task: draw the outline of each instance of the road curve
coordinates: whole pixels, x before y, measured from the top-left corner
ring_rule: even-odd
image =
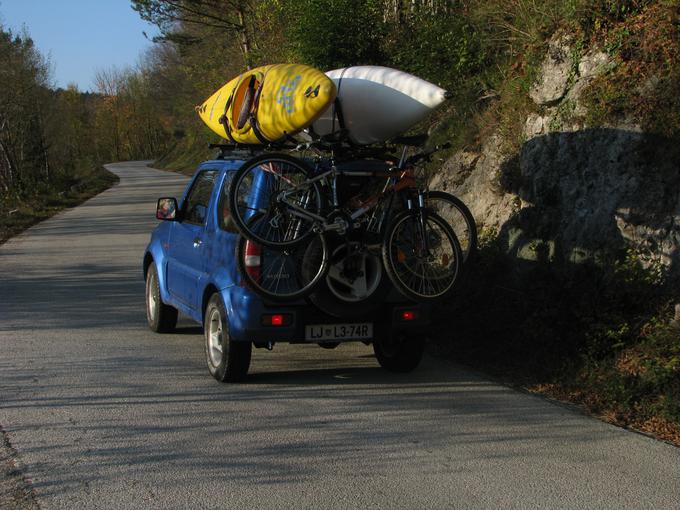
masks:
[[[367,346],[346,346],[330,351],[313,346],[277,346],[273,352],[256,351],[247,384],[222,385],[211,379],[204,364],[201,332],[187,321],[175,335],[154,335],[146,328],[140,264],[143,250],[154,223],[155,197],[178,193],[186,181],[180,175],[149,169],[141,162],[108,165],[120,178],[119,184],[82,205],[43,222],[0,247],[0,421],[20,457],[42,508],[482,508],[676,508],[680,499],[680,449],[588,418],[539,398],[508,389],[456,365],[430,359],[411,375],[393,375],[379,369]]]

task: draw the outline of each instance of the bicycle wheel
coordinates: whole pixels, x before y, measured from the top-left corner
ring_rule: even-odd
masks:
[[[436,191],[429,191],[426,195],[426,207],[447,221],[452,228],[460,244],[464,263],[473,258],[477,248],[477,230],[474,218],[468,208],[460,199],[449,193],[435,190]]]
[[[302,160],[283,154],[267,154],[248,160],[233,176],[229,190],[229,206],[232,217],[238,229],[243,236],[261,245],[280,249],[300,243],[312,234],[315,220],[305,213],[319,214],[322,202],[321,192],[318,183],[310,183],[306,182],[312,171]],[[249,225],[248,221],[256,214],[262,214],[261,220]]]
[[[306,244],[289,247],[282,250],[262,246],[240,235],[236,248],[236,255],[239,272],[246,285],[256,293],[266,299],[279,302],[295,300],[307,296],[324,278],[328,269],[328,250],[326,240],[323,235],[317,235]]]
[[[418,301],[433,301],[445,297],[453,288],[459,277],[462,267],[462,254],[459,243],[453,230],[443,218],[425,209],[425,210],[405,211],[396,216],[386,233],[383,245],[383,259],[387,273],[397,289],[408,298]],[[421,212],[424,217],[421,224]]]

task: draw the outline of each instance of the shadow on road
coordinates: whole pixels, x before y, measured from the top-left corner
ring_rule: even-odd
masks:
[[[462,445],[457,458],[442,457],[437,462],[441,471],[454,473],[483,458],[503,462],[522,456],[528,459],[555,455],[554,445],[579,440],[585,447],[597,438],[585,433],[575,415],[556,408],[546,412],[545,402],[528,396],[518,398],[512,391],[482,380],[460,368],[427,360],[423,368],[406,375],[389,374],[376,366],[372,357],[362,354],[328,360],[306,357],[301,346],[270,355],[280,357],[276,365],[289,367],[259,372],[255,361],[254,372],[246,384],[226,385],[213,382],[195,352],[186,360],[164,361],[141,355],[64,362],[62,357],[48,356],[43,362],[50,367],[50,379],[58,381],[67,373],[81,372],[83,383],[66,385],[59,397],[41,397],[42,391],[29,395],[21,388],[52,383],[37,376],[27,382],[26,372],[13,372],[7,364],[0,365],[9,386],[16,387],[2,399],[2,408],[31,407],[63,418],[50,426],[59,429],[63,441],[31,447],[27,453],[59,451],[65,462],[42,468],[66,470],[67,484],[36,483],[41,493],[69,492],[71,484],[106,482],[98,473],[111,466],[123,471],[134,465],[133,479],[140,480],[161,466],[167,470],[193,473],[193,478],[213,483],[229,480],[269,485],[305,483],[330,470],[329,460],[341,460],[342,466],[355,466],[357,474],[369,469],[374,475],[390,475],[406,462],[412,470],[427,469],[453,441]],[[73,420],[82,408],[91,408],[96,421]],[[38,433],[44,425],[36,420],[23,428]],[[68,451],[78,452],[82,443],[89,443],[86,453],[69,458]],[[163,391],[163,380],[173,377],[173,390]],[[200,343],[192,344],[191,351],[201,350]],[[158,336],[159,344],[172,335]],[[502,441],[503,453],[494,446]],[[103,447],[96,438],[107,438]],[[380,451],[380,458],[366,455]]]
[[[27,274],[7,275],[3,278],[3,295],[0,300],[3,318],[0,322],[0,331],[77,329],[102,328],[115,325],[117,329],[139,328],[145,321],[144,285],[141,266],[138,271],[132,271],[127,267],[117,267],[114,260],[111,265],[81,264],[66,266],[58,270],[51,270],[49,275],[44,274],[34,275]],[[41,273],[40,268],[35,266],[32,270]]]

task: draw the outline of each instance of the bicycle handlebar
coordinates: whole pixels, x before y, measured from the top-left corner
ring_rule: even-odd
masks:
[[[451,148],[452,144],[450,142],[446,142],[446,143],[439,145],[434,146],[429,149],[420,152],[406,159],[404,166],[414,165],[416,163],[422,161],[429,161],[434,153]]]

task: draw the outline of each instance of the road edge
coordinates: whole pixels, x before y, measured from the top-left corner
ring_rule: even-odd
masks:
[[[0,423],[0,508],[11,510],[35,510],[40,508],[30,479],[27,475],[24,465],[21,462],[18,452],[12,445],[4,426]]]
[[[0,247],[19,236],[31,228],[64,212],[79,206],[91,199],[119,184],[120,180],[118,176],[106,168],[106,165],[100,165],[97,171],[101,173],[104,172],[108,175],[101,180],[95,182],[91,188],[86,187],[83,191],[75,191],[79,194],[74,197],[63,196],[51,197],[47,199],[45,204],[40,204],[45,207],[35,214],[26,217],[25,221],[20,224],[10,228],[6,231],[0,230]],[[58,202],[51,207],[47,205],[47,202],[54,201]]]

